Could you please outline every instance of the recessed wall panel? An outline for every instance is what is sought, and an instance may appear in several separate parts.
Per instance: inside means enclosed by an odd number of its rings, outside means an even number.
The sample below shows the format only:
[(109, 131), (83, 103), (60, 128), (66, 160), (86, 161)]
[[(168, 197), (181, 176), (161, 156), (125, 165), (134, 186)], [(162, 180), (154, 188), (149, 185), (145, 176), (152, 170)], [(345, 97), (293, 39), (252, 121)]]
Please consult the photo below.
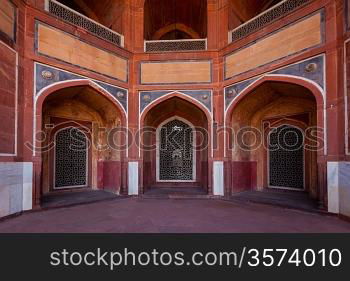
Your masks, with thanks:
[(8, 47), (0, 41), (0, 118), (1, 122), (0, 131), (0, 155), (16, 155), (16, 135), (17, 97), (17, 53), (13, 50)]
[(15, 39), (16, 18), (16, 7), (8, 0), (0, 0), (0, 32), (4, 34), (9, 38), (14, 41)]
[(211, 83), (211, 61), (174, 61), (172, 62), (145, 62), (141, 63), (141, 84), (175, 84), (198, 83)]
[(126, 82), (128, 78), (128, 62), (127, 60), (112, 53), (101, 49), (82, 41), (78, 38), (55, 28), (42, 24), (38, 24), (37, 45), (37, 49), (40, 54), (60, 60), (98, 73)]
[(318, 13), (291, 25), (250, 45), (232, 53), (225, 58), (225, 78), (227, 79), (277, 60), (318, 45), (322, 42), (322, 13)]

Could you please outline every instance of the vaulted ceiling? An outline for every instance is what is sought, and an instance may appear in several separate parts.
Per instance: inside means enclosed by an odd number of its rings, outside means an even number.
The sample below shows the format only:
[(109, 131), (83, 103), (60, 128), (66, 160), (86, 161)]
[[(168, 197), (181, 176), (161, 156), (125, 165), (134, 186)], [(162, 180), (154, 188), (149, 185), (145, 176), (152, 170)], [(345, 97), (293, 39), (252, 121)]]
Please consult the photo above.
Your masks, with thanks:
[[(207, 38), (207, 0), (145, 0), (144, 11), (144, 20), (145, 39), (151, 40), (160, 39)], [(62, 3), (100, 23), (122, 34), (123, 24), (122, 18), (127, 0), (58, 0)], [(259, 14), (282, 0), (229, 0), (229, 29), (231, 30)]]
[(126, 0), (73, 0), (58, 0), (63, 4), (96, 21), (118, 32), (122, 33), (122, 17), (125, 7)]
[(152, 39), (185, 39), (186, 35), (190, 38), (206, 38), (207, 24), (207, 0), (146, 0), (144, 8), (144, 23), (145, 39), (151, 40)]
[(230, 0), (230, 8), (229, 25), (229, 29), (231, 30), (261, 13), (271, 7), (282, 1), (283, 0)]

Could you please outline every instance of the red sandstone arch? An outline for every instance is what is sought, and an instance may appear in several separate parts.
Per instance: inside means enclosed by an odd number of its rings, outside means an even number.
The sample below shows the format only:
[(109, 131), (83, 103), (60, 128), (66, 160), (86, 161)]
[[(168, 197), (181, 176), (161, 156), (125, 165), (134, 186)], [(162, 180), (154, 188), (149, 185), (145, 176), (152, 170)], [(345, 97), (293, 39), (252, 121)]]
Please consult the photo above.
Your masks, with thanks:
[[(144, 151), (140, 148), (140, 154), (142, 150), (143, 168), (142, 173), (142, 183), (140, 187), (140, 192), (142, 193), (150, 187), (150, 182), (154, 182), (156, 184), (173, 186), (177, 186), (179, 185), (188, 187), (191, 186), (196, 186), (198, 183), (210, 193), (211, 187), (211, 178), (207, 176), (210, 175), (209, 169), (210, 171), (211, 152), (212, 148), (211, 139), (212, 117), (208, 109), (198, 101), (179, 92), (173, 92), (158, 99), (152, 103), (141, 113), (140, 120), (140, 128), (148, 127), (148, 117), (151, 117), (153, 112), (152, 110), (157, 108), (160, 105), (175, 98), (182, 101), (187, 102), (189, 106), (194, 106), (199, 114), (199, 111), (203, 119), (198, 119), (198, 123), (194, 117), (190, 112), (183, 111), (179, 110), (175, 112), (165, 112), (158, 116), (154, 115), (155, 117), (152, 122), (154, 122), (154, 126), (158, 128), (159, 124), (172, 117), (177, 116), (186, 120), (194, 125), (199, 127), (204, 126), (209, 132), (208, 139), (208, 146), (202, 151), (197, 151), (196, 163), (202, 167), (197, 175), (198, 176), (196, 182), (190, 183), (159, 183), (155, 180), (153, 172), (155, 172), (152, 165), (156, 159), (155, 156), (156, 155), (155, 151), (150, 152)], [(145, 153), (154, 160), (145, 160)], [(140, 137), (140, 141), (144, 142), (144, 136)], [(145, 168), (152, 170), (148, 170), (144, 171)]]
[[(67, 88), (81, 86), (86, 86), (92, 88), (97, 93), (101, 95), (111, 102), (119, 111), (123, 126), (126, 126), (126, 113), (123, 107), (116, 100), (112, 98), (110, 94), (105, 90), (92, 81), (87, 79), (83, 79), (79, 80), (73, 80), (61, 82), (56, 83), (42, 90), (38, 95), (36, 99), (35, 105), (36, 131), (42, 126), (42, 110), (45, 99), (51, 94), (60, 90)], [(34, 132), (35, 134), (38, 132)]]
[(40, 108), (41, 110), (46, 97), (55, 92), (65, 88), (83, 86), (87, 86), (91, 88), (106, 98), (114, 104), (122, 114), (121, 113), (124, 122), (125, 120), (126, 114), (124, 109), (119, 102), (118, 102), (104, 89), (94, 82), (88, 79), (81, 79), (77, 80), (72, 80), (60, 82), (54, 84), (47, 87), (40, 91), (36, 98), (36, 103), (35, 105), (36, 109)]
[[(40, 91), (36, 98), (34, 105), (35, 114), (34, 118), (34, 124), (35, 126), (33, 134), (33, 141), (34, 147), (41, 148), (40, 143), (35, 138), (36, 134), (42, 129), (43, 115), (43, 111), (42, 113), (44, 103), (47, 97), (56, 92), (67, 88), (78, 87), (86, 86), (94, 90), (95, 93), (102, 96), (112, 104), (116, 109), (121, 120), (122, 126), (127, 127), (127, 117), (126, 113), (124, 109), (119, 102), (112, 97), (110, 93), (109, 93), (97, 84), (89, 79), (80, 79), (78, 80), (72, 80), (61, 82), (56, 83), (47, 87)], [(40, 152), (35, 155), (35, 184), (34, 188), (35, 192), (34, 201), (35, 206), (40, 206), (40, 202), (42, 186), (41, 187), (42, 167), (42, 156)], [(123, 150), (121, 154), (122, 159), (124, 159), (126, 154)]]
[[(324, 129), (324, 113), (325, 99), (321, 89), (317, 84), (309, 80), (295, 76), (279, 75), (265, 75), (257, 80), (251, 84), (240, 93), (236, 99), (230, 104), (228, 109), (225, 112), (224, 120), (227, 127), (230, 128), (232, 121), (232, 113), (235, 108), (240, 102), (242, 100), (260, 86), (265, 83), (272, 82), (278, 82), (298, 85), (307, 89), (312, 93), (315, 98), (317, 106), (317, 126)], [(230, 136), (226, 135), (226, 142), (230, 141)], [(227, 144), (225, 148), (226, 153), (229, 153)]]
[[(234, 99), (225, 112), (225, 121), (227, 133), (225, 139), (226, 143), (225, 150), (226, 155), (230, 160), (233, 157), (232, 152), (228, 144), (232, 142), (232, 132), (229, 132), (234, 126), (233, 114), (243, 100), (252, 94), (253, 95), (258, 88), (264, 84), (276, 82), (283, 84), (295, 85), (307, 90), (313, 98), (315, 111), (314, 111), (317, 122), (315, 125), (320, 128), (324, 128), (324, 112), (325, 108), (324, 99), (324, 91), (314, 82), (304, 78), (287, 75), (269, 75), (263, 76), (251, 84), (246, 88)], [(243, 187), (252, 188), (266, 188), (267, 168), (266, 151), (261, 150), (256, 152), (255, 156), (252, 161), (249, 159), (245, 161), (246, 154), (231, 163), (232, 172), (236, 168), (239, 174), (243, 167), (250, 165), (247, 169), (251, 169), (251, 175), (256, 175), (253, 181), (248, 183)], [(307, 186), (308, 193), (312, 190), (314, 198), (322, 205), (325, 197), (326, 191), (324, 184), (324, 162), (323, 164), (324, 149), (315, 152), (315, 154), (310, 153), (309, 158), (313, 157), (313, 165), (308, 165), (308, 172), (305, 174), (308, 179), (309, 186)], [(282, 112), (282, 115), (276, 116), (276, 122), (272, 120), (274, 126), (285, 124), (293, 125), (304, 130), (305, 125), (295, 120), (289, 120), (288, 114), (284, 116)], [(241, 187), (241, 184), (237, 178), (229, 173), (228, 177), (232, 191), (235, 187), (237, 192)], [(323, 139), (324, 132), (317, 132), (317, 138)], [(265, 128), (263, 137), (265, 140), (266, 133)], [(260, 159), (260, 164), (257, 163), (256, 159)], [(244, 181), (242, 186), (246, 184)], [(242, 166), (240, 171), (239, 166)]]
[(319, 87), (314, 84), (311, 80), (306, 80), (306, 79), (294, 76), (278, 75), (266, 75), (257, 80), (251, 84), (241, 92), (237, 98), (231, 103), (229, 107), (226, 111), (226, 121), (232, 114), (234, 108), (242, 99), (253, 91), (258, 87), (264, 83), (271, 82), (277, 82), (295, 84), (303, 87), (309, 90), (314, 96), (316, 100), (318, 107), (324, 106), (324, 98), (322, 93)]
[(307, 124), (305, 122), (293, 119), (291, 119), (287, 117), (284, 117), (270, 124), (271, 127), (264, 129), (267, 130), (266, 132), (270, 133), (272, 127), (275, 128), (277, 128), (284, 125), (287, 125), (298, 128), (299, 129), (305, 130), (307, 128)]
[(179, 30), (187, 34), (193, 38), (191, 39), (200, 39), (200, 37), (198, 33), (190, 27), (182, 23), (173, 23), (175, 24), (171, 24), (164, 27), (155, 32), (155, 33), (153, 36), (152, 40), (159, 40), (166, 34), (170, 32), (175, 30)]
[(144, 121), (146, 116), (148, 112), (161, 103), (167, 100), (172, 98), (177, 97), (188, 102), (192, 104), (201, 110), (205, 114), (207, 118), (208, 126), (211, 127), (212, 125), (212, 118), (211, 114), (207, 108), (202, 104), (196, 100), (180, 92), (173, 92), (171, 93), (163, 96), (154, 101), (145, 108), (140, 117), (140, 127), (144, 126)]

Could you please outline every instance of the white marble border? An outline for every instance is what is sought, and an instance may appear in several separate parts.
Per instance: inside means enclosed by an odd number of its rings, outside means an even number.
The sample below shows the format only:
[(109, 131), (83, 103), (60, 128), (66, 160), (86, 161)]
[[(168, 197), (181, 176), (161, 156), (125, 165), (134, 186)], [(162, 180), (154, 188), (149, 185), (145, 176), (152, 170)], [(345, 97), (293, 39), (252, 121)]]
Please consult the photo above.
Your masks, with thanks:
[(225, 195), (224, 184), (224, 162), (222, 161), (214, 161), (213, 164), (213, 195), (216, 196), (223, 196)]
[(128, 195), (133, 196), (134, 194), (134, 196), (139, 194), (139, 163), (135, 161), (136, 162), (128, 162)]

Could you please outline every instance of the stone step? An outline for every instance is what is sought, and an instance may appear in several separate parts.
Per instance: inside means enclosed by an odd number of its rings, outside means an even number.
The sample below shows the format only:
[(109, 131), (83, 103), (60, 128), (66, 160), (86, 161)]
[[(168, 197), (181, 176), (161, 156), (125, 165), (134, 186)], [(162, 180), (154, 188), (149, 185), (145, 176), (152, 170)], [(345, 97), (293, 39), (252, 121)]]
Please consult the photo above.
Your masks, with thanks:
[(219, 198), (217, 196), (209, 195), (195, 195), (177, 194), (168, 194), (151, 195), (145, 194), (140, 197), (143, 199), (183, 199), (215, 199)]
[(197, 187), (153, 187), (148, 190), (142, 195), (141, 196), (142, 198), (157, 199), (206, 199), (213, 198), (212, 196), (207, 194), (207, 193), (203, 188)]

